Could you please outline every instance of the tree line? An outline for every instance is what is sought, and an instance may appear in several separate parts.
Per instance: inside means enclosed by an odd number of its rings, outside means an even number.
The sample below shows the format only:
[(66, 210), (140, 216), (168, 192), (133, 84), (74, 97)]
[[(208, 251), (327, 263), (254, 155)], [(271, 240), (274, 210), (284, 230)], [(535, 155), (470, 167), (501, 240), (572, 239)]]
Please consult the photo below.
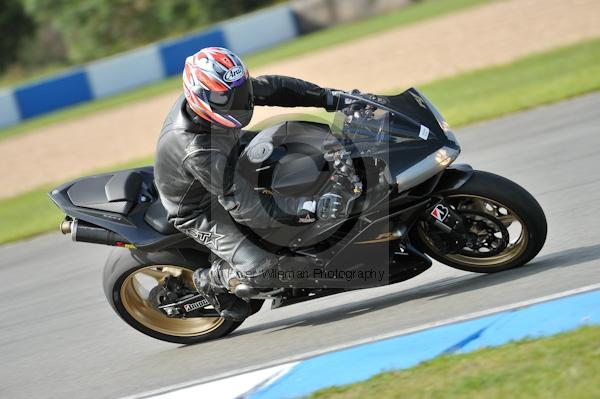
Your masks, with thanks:
[(0, 74), (12, 68), (30, 71), (39, 70), (52, 66), (71, 65), (89, 61), (130, 49), (162, 39), (198, 29), (213, 23), (282, 1), (278, 0), (0, 0)]

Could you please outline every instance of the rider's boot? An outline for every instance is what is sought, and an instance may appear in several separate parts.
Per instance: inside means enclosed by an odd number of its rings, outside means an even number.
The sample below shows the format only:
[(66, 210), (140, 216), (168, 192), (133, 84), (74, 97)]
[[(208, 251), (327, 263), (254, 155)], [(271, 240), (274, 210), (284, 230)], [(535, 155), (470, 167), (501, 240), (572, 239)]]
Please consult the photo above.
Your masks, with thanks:
[(229, 289), (233, 289), (239, 283), (236, 272), (224, 261), (220, 260), (212, 264), (211, 269), (199, 269), (194, 272), (193, 279), (195, 285), (198, 292), (204, 296), (207, 300), (223, 318), (235, 321), (242, 321), (251, 315), (251, 309), (248, 302), (229, 292)]

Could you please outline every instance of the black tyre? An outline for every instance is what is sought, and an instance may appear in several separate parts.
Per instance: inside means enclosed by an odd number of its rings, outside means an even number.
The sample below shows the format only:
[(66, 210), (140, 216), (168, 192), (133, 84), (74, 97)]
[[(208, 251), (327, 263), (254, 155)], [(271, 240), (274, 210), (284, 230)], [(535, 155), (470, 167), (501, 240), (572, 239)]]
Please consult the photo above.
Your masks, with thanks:
[(425, 221), (418, 224), (414, 238), (420, 248), (429, 255), (443, 264), (466, 271), (485, 273), (497, 272), (524, 265), (536, 256), (544, 245), (547, 234), (547, 222), (542, 208), (532, 195), (519, 185), (503, 177), (483, 171), (475, 171), (470, 179), (461, 187), (445, 194), (445, 201), (461, 214), (466, 222), (469, 233), (476, 237), (476, 244), (461, 249), (455, 253), (445, 253), (438, 248), (433, 240), (428, 237)]
[[(167, 317), (152, 304), (148, 297), (152, 284), (157, 284), (164, 278), (168, 276), (176, 276), (181, 277), (189, 284), (193, 284), (191, 280), (192, 273), (200, 265), (209, 265), (207, 257), (203, 254), (194, 254), (193, 259), (187, 258), (177, 251), (170, 251), (150, 253), (134, 250), (114, 249), (105, 265), (103, 282), (105, 294), (110, 304), (115, 311), (124, 321), (137, 330), (156, 339), (179, 344), (195, 344), (223, 337), (236, 329), (243, 322), (235, 322), (218, 317), (189, 318), (185, 319)], [(251, 301), (254, 313), (258, 311), (262, 305), (263, 301)]]

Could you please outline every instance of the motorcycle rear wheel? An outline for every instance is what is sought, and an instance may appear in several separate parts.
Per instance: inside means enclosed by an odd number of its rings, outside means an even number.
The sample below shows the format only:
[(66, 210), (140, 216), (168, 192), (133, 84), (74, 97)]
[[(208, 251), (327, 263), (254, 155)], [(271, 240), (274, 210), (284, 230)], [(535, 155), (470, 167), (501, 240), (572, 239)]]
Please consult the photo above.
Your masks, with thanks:
[[(545, 242), (547, 234), (547, 222), (542, 208), (532, 195), (519, 185), (503, 177), (483, 171), (475, 171), (470, 179), (460, 188), (445, 194), (444, 200), (465, 217), (470, 234), (483, 236), (480, 247), (464, 248), (455, 253), (443, 253), (427, 235), (424, 222), (418, 223), (416, 240), (421, 249), (433, 258), (446, 265), (462, 270), (481, 273), (493, 273), (525, 265), (538, 254)], [(491, 235), (490, 231), (495, 231), (495, 235)], [(502, 242), (501, 247), (497, 242)]]
[[(150, 290), (170, 276), (182, 278), (189, 286), (193, 287), (191, 276), (193, 271), (200, 266), (196, 261), (192, 262), (188, 259), (184, 258), (175, 251), (167, 251), (159, 253), (146, 253), (137, 250), (131, 251), (116, 248), (108, 259), (104, 272), (104, 288), (105, 294), (111, 306), (120, 317), (133, 328), (151, 337), (164, 341), (186, 345), (199, 343), (219, 338), (229, 334), (243, 323), (236, 322), (219, 317), (201, 317), (179, 318), (168, 317), (153, 304), (149, 296)], [(254, 313), (258, 311), (262, 305), (264, 301), (250, 301)], [(207, 259), (205, 265), (209, 264)]]

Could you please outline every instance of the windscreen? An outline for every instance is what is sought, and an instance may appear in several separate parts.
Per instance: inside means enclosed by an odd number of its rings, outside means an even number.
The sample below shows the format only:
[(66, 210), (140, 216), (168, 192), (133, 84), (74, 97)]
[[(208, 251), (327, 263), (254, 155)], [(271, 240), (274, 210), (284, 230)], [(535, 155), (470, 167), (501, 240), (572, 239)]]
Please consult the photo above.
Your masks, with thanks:
[(439, 113), (428, 100), (414, 89), (410, 89), (396, 96), (346, 95), (344, 100), (348, 105), (336, 114), (332, 126), (332, 131), (340, 134), (344, 137), (355, 142), (367, 142), (380, 143), (389, 142), (396, 143), (405, 141), (445, 139), (442, 125), (443, 119)]

